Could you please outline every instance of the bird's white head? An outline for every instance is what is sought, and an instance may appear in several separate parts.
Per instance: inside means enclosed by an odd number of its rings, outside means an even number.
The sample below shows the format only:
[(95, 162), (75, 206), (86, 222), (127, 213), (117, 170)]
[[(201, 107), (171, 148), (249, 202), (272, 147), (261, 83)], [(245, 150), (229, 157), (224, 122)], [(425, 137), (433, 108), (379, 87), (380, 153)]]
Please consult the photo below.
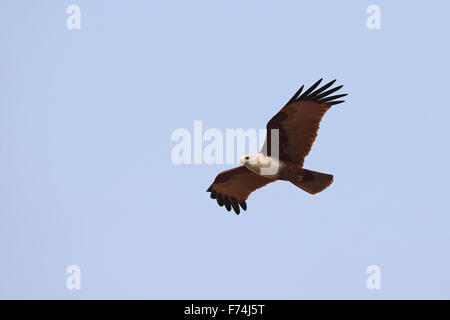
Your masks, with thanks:
[(239, 163), (247, 166), (252, 165), (257, 165), (258, 163), (259, 158), (260, 154), (256, 153), (257, 154), (249, 154), (244, 156), (240, 158)]
[(244, 165), (249, 169), (259, 174), (259, 170), (262, 168), (271, 166), (272, 159), (269, 157), (261, 153), (256, 153), (254, 154), (249, 154), (242, 157), (240, 159), (239, 163)]

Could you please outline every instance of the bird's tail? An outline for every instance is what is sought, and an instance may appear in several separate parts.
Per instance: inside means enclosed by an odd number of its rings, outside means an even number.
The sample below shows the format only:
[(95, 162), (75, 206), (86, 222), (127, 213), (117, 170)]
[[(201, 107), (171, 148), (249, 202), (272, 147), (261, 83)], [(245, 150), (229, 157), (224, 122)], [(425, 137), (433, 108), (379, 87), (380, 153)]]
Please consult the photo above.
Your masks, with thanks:
[(297, 181), (290, 181), (295, 185), (305, 191), (311, 194), (315, 194), (320, 192), (330, 186), (333, 181), (333, 175), (317, 172), (310, 170), (303, 169), (307, 174), (301, 179)]

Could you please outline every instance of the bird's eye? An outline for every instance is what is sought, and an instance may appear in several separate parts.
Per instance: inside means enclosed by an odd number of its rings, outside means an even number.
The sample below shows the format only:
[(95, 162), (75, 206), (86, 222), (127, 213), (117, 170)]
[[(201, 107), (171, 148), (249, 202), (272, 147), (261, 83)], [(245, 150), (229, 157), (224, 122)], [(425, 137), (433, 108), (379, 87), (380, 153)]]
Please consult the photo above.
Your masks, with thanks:
[(247, 156), (246, 155), (245, 160), (249, 160), (249, 156)]

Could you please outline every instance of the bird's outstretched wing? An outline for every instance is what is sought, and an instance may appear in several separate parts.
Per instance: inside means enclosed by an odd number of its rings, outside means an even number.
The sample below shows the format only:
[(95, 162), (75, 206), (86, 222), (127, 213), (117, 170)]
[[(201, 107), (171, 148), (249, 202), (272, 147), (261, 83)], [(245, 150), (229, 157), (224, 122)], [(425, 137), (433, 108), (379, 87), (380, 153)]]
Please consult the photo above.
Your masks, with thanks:
[(334, 80), (316, 90), (322, 80), (322, 78), (302, 94), (303, 86), (299, 89), (283, 108), (268, 122), (266, 140), (262, 152), (271, 155), (271, 129), (278, 129), (279, 145), (279, 159), (297, 163), (302, 167), (305, 158), (308, 154), (317, 135), (321, 119), (327, 110), (333, 105), (345, 102), (337, 99), (346, 96), (346, 94), (332, 95), (331, 94), (342, 88), (342, 85), (328, 90), (337, 80)]
[(276, 180), (267, 178), (254, 173), (244, 166), (240, 166), (235, 168), (219, 173), (212, 184), (206, 191), (209, 192), (212, 199), (216, 199), (219, 206), (225, 206), (228, 211), (231, 211), (232, 207), (238, 215), (240, 212), (240, 206), (243, 210), (247, 210), (246, 200), (251, 193), (257, 189), (262, 187)]

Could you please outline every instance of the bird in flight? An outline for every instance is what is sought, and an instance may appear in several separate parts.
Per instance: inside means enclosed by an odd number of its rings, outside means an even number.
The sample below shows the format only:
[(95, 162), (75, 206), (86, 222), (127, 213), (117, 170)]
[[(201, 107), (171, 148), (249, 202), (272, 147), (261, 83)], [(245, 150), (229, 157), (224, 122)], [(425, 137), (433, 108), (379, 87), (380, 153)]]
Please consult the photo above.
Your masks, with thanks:
[(240, 159), (241, 166), (219, 173), (207, 191), (212, 199), (216, 200), (219, 206), (224, 206), (229, 211), (234, 210), (236, 214), (240, 214), (240, 208), (247, 210), (246, 200), (253, 191), (275, 181), (280, 180), (290, 181), (294, 185), (311, 194), (315, 194), (324, 190), (333, 182), (333, 175), (317, 172), (303, 168), (304, 159), (308, 154), (317, 135), (321, 119), (331, 106), (344, 102), (343, 100), (336, 100), (348, 94), (330, 95), (343, 87), (342, 85), (329, 89), (337, 81), (334, 80), (318, 88), (323, 79), (320, 79), (308, 89), (302, 93), (304, 86), (300, 88), (281, 110), (267, 123), (267, 134), (263, 148), (259, 153), (246, 155)]

